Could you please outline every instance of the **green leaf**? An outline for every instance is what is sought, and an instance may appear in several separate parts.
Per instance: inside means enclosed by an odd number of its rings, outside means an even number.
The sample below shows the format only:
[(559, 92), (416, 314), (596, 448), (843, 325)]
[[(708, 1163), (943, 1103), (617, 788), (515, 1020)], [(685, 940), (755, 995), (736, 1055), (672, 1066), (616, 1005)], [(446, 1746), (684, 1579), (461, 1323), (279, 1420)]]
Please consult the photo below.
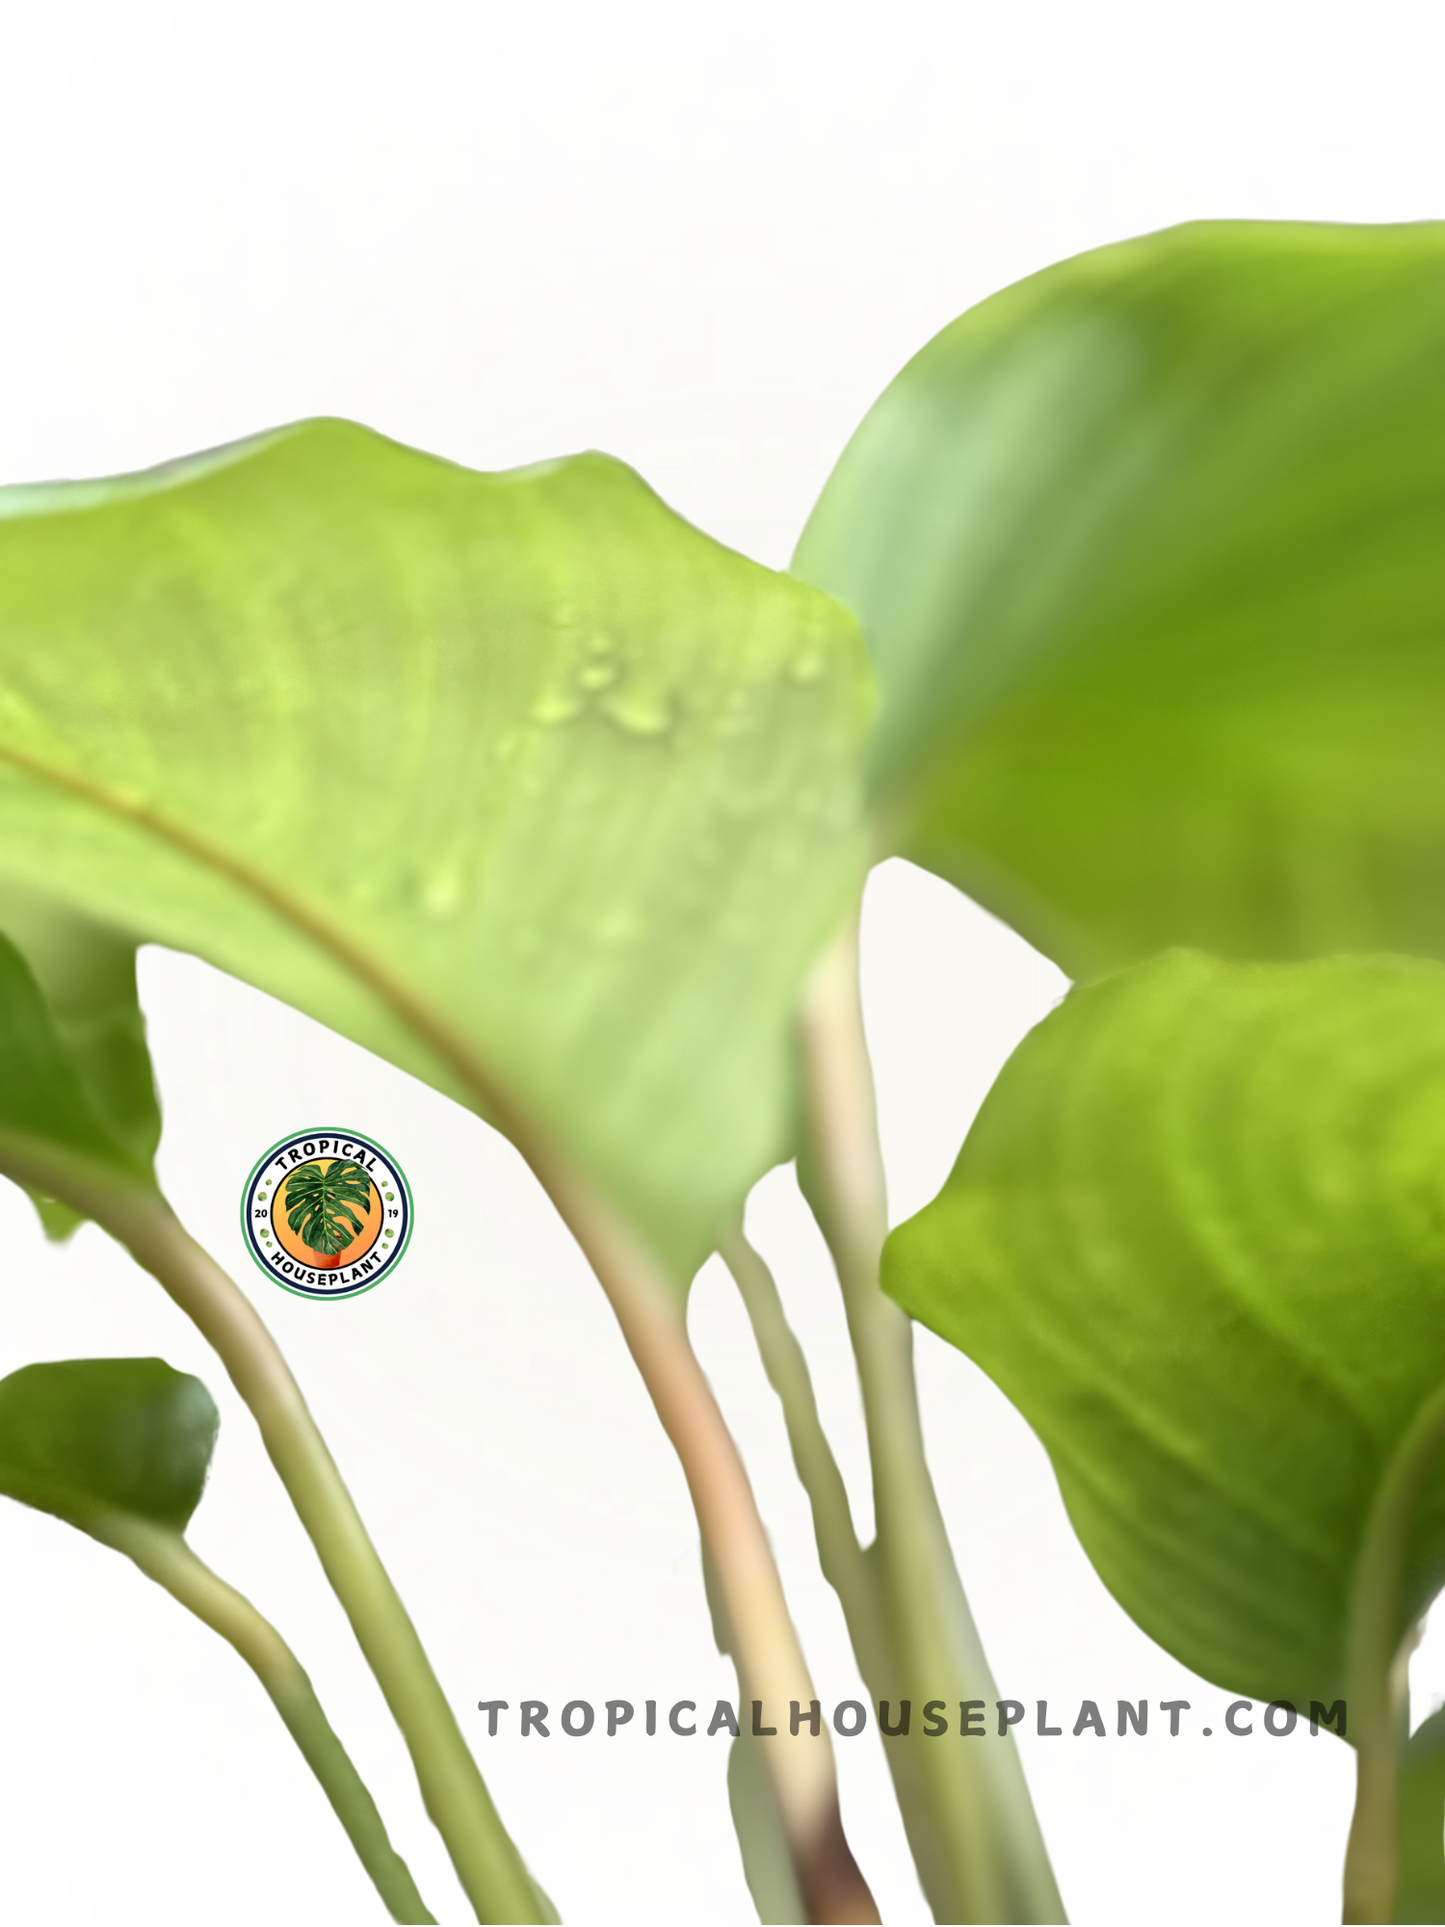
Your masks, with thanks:
[[(1445, 968), (1414, 959), (1346, 958), (1299, 966), (1233, 966), (1178, 952), (1073, 995), (1022, 1043), (988, 1096), (941, 1195), (887, 1241), (884, 1286), (908, 1311), (973, 1357), (1020, 1408), (1049, 1450), (1071, 1518), (1102, 1579), (1145, 1631), (1207, 1679), (1252, 1698), (1331, 1703), (1342, 1695), (1360, 1555), (1377, 1500), (1404, 1489), (1414, 1424), (1445, 1381)], [(1402, 1634), (1445, 1581), (1445, 1466), (1430, 1461), (1409, 1523), (1400, 1583), (1384, 1604)]]
[(59, 1160), (65, 1164), (79, 1163), (111, 1180), (155, 1188), (149, 1157), (131, 1152), (102, 1122), (31, 971), (11, 942), (0, 934), (0, 1168), (43, 1190), (45, 1173)]
[(1445, 548), (1438, 539), (1445, 500), (1445, 228), (1211, 224), (1176, 229), (1065, 261), (984, 302), (948, 327), (907, 366), (863, 422), (822, 494), (793, 565), (860, 613), (879, 670), (881, 713), (872, 771), (875, 802), (895, 846), (1005, 916), (1078, 978), (1184, 942), (1238, 957), (1294, 958), (1353, 948), (1445, 954), (1445, 793), (1439, 747), (1445, 716)]
[(216, 1408), (203, 1382), (154, 1358), (111, 1359), (32, 1364), (0, 1379), (0, 1492), (84, 1528), (98, 1518), (118, 1512), (177, 1533), (183, 1532), (202, 1496), (219, 1423)]
[(791, 1021), (799, 978), (855, 893), (863, 861), (856, 770), (870, 703), (867, 663), (854, 622), (826, 597), (724, 551), (669, 512), (629, 469), (595, 454), (499, 477), (470, 473), (342, 423), (321, 421), (137, 479), (0, 493), (0, 863), (10, 876), (117, 927), (197, 953), (296, 1005), (520, 1133), (558, 1145), (610, 1194), (679, 1275), (689, 1274), (756, 1176), (791, 1147)]
[(327, 1718), (303, 1669), (280, 1635), (247, 1600), (196, 1558), (182, 1536), (204, 1492), (220, 1417), (205, 1384), (155, 1358), (109, 1358), (33, 1364), (0, 1379), (0, 1493), (52, 1514), (122, 1552), (205, 1624), (227, 1639), (257, 1674), (316, 1777), (394, 1920), (432, 1920), (388, 1837), (374, 1802)]
[(289, 1226), (310, 1249), (327, 1257), (335, 1257), (362, 1232), (363, 1225), (349, 1206), (358, 1205), (363, 1212), (370, 1211), (372, 1183), (362, 1167), (347, 1159), (334, 1159), (327, 1166), (312, 1161), (293, 1168), (283, 1186)]
[[(135, 944), (121, 934), (94, 923), (39, 895), (15, 888), (0, 888), (0, 929), (19, 950), (38, 981), (58, 1039), (90, 1105), (112, 1138), (140, 1165), (150, 1167), (159, 1142), (161, 1121), (136, 985)], [(32, 1196), (49, 1236), (64, 1237), (82, 1220), (70, 1207), (34, 1191)]]
[(1445, 1711), (1438, 1711), (1422, 1723), (1401, 1750), (1398, 1831), (1398, 1889), (1394, 1918), (1398, 1922), (1430, 1923), (1445, 1920)]

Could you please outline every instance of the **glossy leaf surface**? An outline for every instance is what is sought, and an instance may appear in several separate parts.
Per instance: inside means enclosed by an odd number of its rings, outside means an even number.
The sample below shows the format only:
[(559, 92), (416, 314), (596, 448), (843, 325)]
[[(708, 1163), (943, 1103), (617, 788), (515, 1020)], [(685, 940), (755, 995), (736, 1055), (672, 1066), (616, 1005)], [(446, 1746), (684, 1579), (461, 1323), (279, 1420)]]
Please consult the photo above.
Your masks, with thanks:
[(0, 493), (0, 864), (9, 875), (132, 934), (200, 952), (492, 1115), (524, 1118), (600, 1181), (681, 1277), (705, 1255), (719, 1220), (791, 1142), (791, 1011), (800, 975), (856, 889), (861, 860), (855, 772), (870, 701), (865, 652), (847, 613), (792, 579), (770, 574), (698, 535), (620, 464), (592, 455), (498, 477), (467, 472), (345, 424), (322, 421), (134, 479)]
[[(1185, 1663), (1232, 1692), (1300, 1705), (1341, 1696), (1357, 1559), (1372, 1505), (1413, 1420), (1445, 1379), (1445, 968), (1419, 959), (1343, 959), (1298, 966), (1233, 966), (1178, 952), (1070, 996), (1016, 1051), (981, 1110), (944, 1191), (887, 1242), (883, 1282), (905, 1308), (974, 1358), (1018, 1405), (1048, 1447), (1074, 1526), (1104, 1581), (1138, 1624)], [(1431, 1469), (1410, 1530), (1397, 1619), (1402, 1632), (1445, 1580), (1445, 1466)]]
[(878, 401), (843, 455), (806, 529), (793, 566), (859, 612), (879, 669), (881, 714), (873, 767), (874, 798), (895, 846), (1003, 915), (1078, 978), (1184, 942), (1236, 957), (1294, 958), (1354, 948), (1445, 954), (1445, 791), (1439, 747), (1445, 724), (1445, 226), (1345, 227), (1263, 224), (1192, 225), (1084, 255), (1038, 274), (975, 307), (928, 344)]
[(203, 1382), (154, 1358), (77, 1360), (29, 1365), (0, 1380), (0, 1492), (83, 1527), (98, 1516), (119, 1512), (180, 1534), (201, 1499), (219, 1424), (218, 1412)]

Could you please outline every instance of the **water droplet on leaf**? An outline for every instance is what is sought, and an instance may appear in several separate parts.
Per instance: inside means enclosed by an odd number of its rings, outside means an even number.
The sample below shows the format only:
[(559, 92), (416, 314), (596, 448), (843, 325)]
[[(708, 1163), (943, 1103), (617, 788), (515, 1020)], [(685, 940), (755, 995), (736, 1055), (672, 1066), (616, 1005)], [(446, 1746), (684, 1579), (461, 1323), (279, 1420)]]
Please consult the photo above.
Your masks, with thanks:
[(544, 692), (535, 702), (530, 713), (532, 721), (543, 726), (555, 726), (572, 721), (582, 712), (583, 699), (574, 689), (560, 687)]
[(421, 895), (422, 908), (428, 915), (438, 918), (450, 917), (455, 914), (460, 905), (462, 893), (462, 879), (458, 869), (451, 867), (435, 872), (425, 880)]
[(672, 705), (667, 691), (629, 682), (603, 702), (604, 713), (627, 733), (640, 736), (655, 737), (666, 734), (673, 725)]

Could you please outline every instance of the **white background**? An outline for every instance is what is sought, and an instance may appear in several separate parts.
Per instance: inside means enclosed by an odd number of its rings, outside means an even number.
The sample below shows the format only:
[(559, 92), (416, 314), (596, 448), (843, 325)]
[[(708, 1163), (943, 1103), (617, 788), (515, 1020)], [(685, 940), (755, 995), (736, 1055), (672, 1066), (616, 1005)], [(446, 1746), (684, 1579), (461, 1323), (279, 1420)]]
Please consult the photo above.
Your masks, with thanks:
[[(850, 429), (899, 364), (958, 311), (1010, 280), (1077, 250), (1197, 215), (1390, 221), (1445, 214), (1441, 10), (1428, 4), (811, 4), (282, 5), (10, 4), (0, 26), (0, 481), (129, 469), (310, 413), (341, 413), (471, 465), (497, 468), (595, 444), (632, 461), (673, 504), (720, 538), (780, 566)], [(480, 1755), (505, 1817), (569, 1922), (750, 1919), (727, 1813), (722, 1740), (486, 1740), (478, 1697), (713, 1699), (734, 1689), (711, 1641), (686, 1490), (593, 1282), (512, 1152), (474, 1119), (350, 1046), (190, 960), (148, 952), (141, 973), (167, 1118), (161, 1172), (182, 1215), (252, 1292), (290, 1355)], [(235, 1658), (126, 1566), (46, 1518), (6, 1506), (0, 1514), (0, 1856), (12, 1910), (31, 1921), (363, 1920), (380, 1911), (261, 1693)], [(1026, 1763), (1074, 1920), (1336, 1919), (1351, 1760), (1332, 1739), (1224, 1739), (1217, 1695), (1150, 1645), (1102, 1591), (1074, 1542), (1041, 1449), (987, 1381), (925, 1334), (919, 1344), (930, 1451), (1000, 1688), (1021, 1698), (1189, 1697), (1196, 1710), (1179, 1740), (1024, 1739)], [(213, 1484), (192, 1533), (199, 1550), (276, 1617), (310, 1669), (439, 1915), (467, 1910), (420, 1808), (404, 1754), (225, 1378), (159, 1291), (93, 1229), (55, 1252), (8, 1187), (0, 1198), (0, 1370), (40, 1357), (156, 1352), (207, 1377), (225, 1415)], [(1056, 972), (941, 884), (894, 865), (870, 889), (865, 970), (895, 1217), (927, 1201), (1010, 1045), (1063, 991)], [(377, 1134), (413, 1179), (418, 1227), (405, 1264), (370, 1297), (314, 1306), (271, 1289), (241, 1253), (236, 1198), (253, 1158), (283, 1132), (336, 1119)], [(709, 1270), (694, 1291), (693, 1332), (748, 1457), (822, 1694), (862, 1697), (735, 1295)], [(751, 1215), (807, 1343), (861, 1524), (869, 1519), (857, 1401), (830, 1279), (785, 1172), (762, 1185)], [(838, 1745), (848, 1831), (890, 1922), (925, 1920), (873, 1735)]]

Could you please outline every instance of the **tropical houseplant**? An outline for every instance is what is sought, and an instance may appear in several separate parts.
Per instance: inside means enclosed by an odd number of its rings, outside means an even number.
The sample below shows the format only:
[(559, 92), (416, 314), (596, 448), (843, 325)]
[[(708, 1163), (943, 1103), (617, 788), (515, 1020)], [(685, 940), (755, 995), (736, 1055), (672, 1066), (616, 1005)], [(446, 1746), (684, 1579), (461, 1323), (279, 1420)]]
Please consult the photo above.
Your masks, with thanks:
[[(138, 942), (188, 949), (304, 1010), (480, 1113), (522, 1152), (591, 1263), (686, 1474), (740, 1702), (805, 1711), (817, 1700), (741, 1462), (686, 1336), (688, 1281), (718, 1249), (747, 1304), (869, 1694), (876, 1703), (986, 1706), (996, 1698), (926, 1468), (912, 1372), (912, 1315), (979, 1359), (1038, 1428), (1085, 1547), (1118, 1599), (1157, 1640), (1225, 1689), (1332, 1715), (1360, 1763), (1345, 1918), (1438, 1918), (1445, 1798), (1430, 1734), (1405, 1746), (1399, 1658), (1442, 1578), (1440, 1079), (1445, 1030), (1442, 702), (1445, 243), (1440, 230), (1227, 225), (1188, 227), (1065, 262), (972, 309), (905, 368), (844, 451), (785, 576), (758, 568), (682, 523), (624, 466), (597, 455), (479, 476), (335, 421), (300, 425), (139, 476), (0, 494), (1, 1163), (59, 1231), (87, 1216), (116, 1236), (206, 1334), (247, 1403), (409, 1746), (426, 1802), (480, 1919), (545, 1919), (549, 1904), (501, 1823), (409, 1620), (284, 1362), (250, 1303), (181, 1226), (154, 1182), (158, 1117), (133, 985)], [(1019, 928), (1080, 984), (1006, 1066), (936, 1203), (888, 1238), (855, 951), (858, 896), (870, 862), (896, 852), (934, 871)], [(925, 1892), (941, 1921), (1063, 1918), (1007, 1720), (981, 1744), (895, 1728), (887, 1758)], [(739, 1219), (750, 1185), (791, 1155), (836, 1263), (867, 1418), (878, 1536), (860, 1547), (800, 1353)], [(841, 1822), (827, 1736), (740, 1734), (729, 1784), (749, 1878), (765, 1918), (876, 1918)], [(115, 1541), (123, 1535), (72, 1400), (70, 1422), (7, 1487)], [(320, 1194), (295, 1201), (323, 1256), (343, 1228)], [(116, 1379), (84, 1367), (101, 1428)], [(146, 1465), (169, 1477), (162, 1408)]]

